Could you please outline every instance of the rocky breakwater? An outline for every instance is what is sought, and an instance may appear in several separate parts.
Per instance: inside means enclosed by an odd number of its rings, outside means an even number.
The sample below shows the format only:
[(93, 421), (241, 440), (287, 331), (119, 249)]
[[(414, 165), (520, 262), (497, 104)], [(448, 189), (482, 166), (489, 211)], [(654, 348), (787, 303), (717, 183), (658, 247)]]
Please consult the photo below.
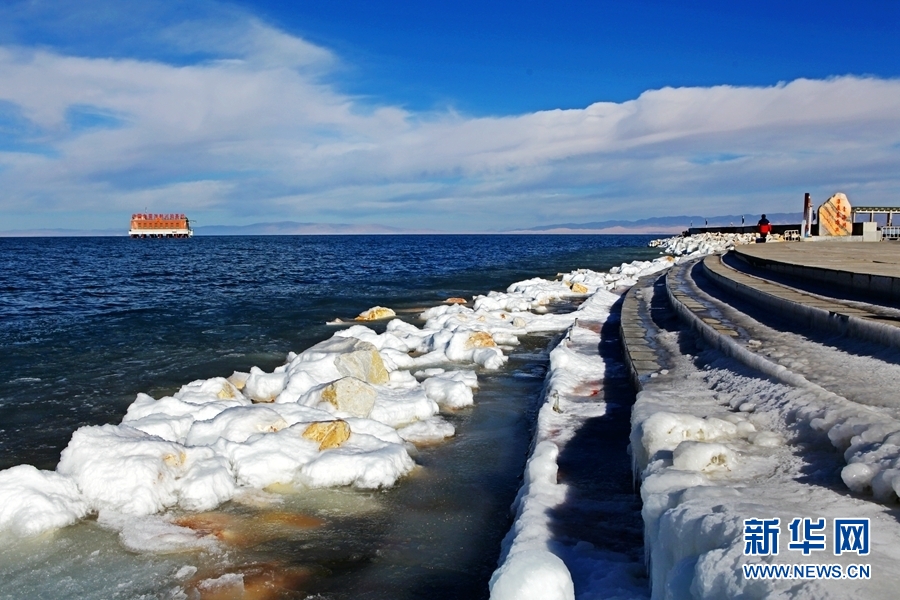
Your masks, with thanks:
[(676, 236), (651, 241), (648, 246), (660, 248), (663, 253), (678, 257), (687, 256), (700, 256), (717, 253), (722, 253), (732, 249), (737, 245), (755, 243), (756, 235), (751, 233), (742, 234), (724, 233), (705, 233), (687, 236)]

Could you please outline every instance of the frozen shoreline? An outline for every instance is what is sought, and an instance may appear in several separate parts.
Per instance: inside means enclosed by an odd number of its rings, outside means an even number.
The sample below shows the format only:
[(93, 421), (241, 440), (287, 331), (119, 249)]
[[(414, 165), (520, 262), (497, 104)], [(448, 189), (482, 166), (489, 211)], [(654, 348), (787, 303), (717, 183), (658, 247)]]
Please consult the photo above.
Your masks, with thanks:
[[(362, 321), (339, 329), (331, 338), (287, 358), (286, 363), (270, 372), (259, 370), (191, 382), (163, 399), (139, 393), (120, 424), (82, 427), (72, 437), (55, 472), (22, 465), (0, 472), (0, 536), (24, 540), (18, 547), (27, 548), (29, 539), (51, 539), (55, 531), (87, 518), (112, 534), (125, 551), (163, 556), (186, 551), (227, 552), (226, 532), (204, 513), (230, 500), (239, 505), (278, 505), (280, 489), (295, 493), (319, 487), (350, 486), (366, 489), (390, 486), (415, 469), (416, 444), (436, 444), (455, 432), (443, 415), (473, 403), (478, 382), (475, 368), (490, 371), (502, 366), (521, 334), (560, 331), (572, 322), (573, 316), (549, 313), (546, 306), (555, 299), (584, 298), (598, 290), (632, 283), (639, 268), (630, 266), (606, 274), (579, 270), (552, 281), (531, 279), (474, 299), (468, 305), (444, 304), (426, 310), (422, 328), (393, 318), (379, 335)], [(371, 317), (391, 319), (390, 311), (375, 310)], [(200, 510), (200, 520), (189, 518)]]
[[(565, 489), (556, 481), (558, 446), (546, 438), (559, 435), (559, 399), (577, 387), (573, 382), (596, 380), (606, 366), (596, 357), (589, 368), (561, 358), (568, 353), (564, 340), (552, 353), (545, 398), (522, 489), (514, 507), (517, 518), (504, 545), (501, 563), (492, 580), (492, 598), (641, 598), (650, 593), (652, 598), (816, 598), (895, 597), (894, 583), (900, 576), (896, 540), (900, 539), (900, 523), (881, 502), (891, 502), (898, 494), (896, 425), (884, 410), (872, 409), (844, 400), (778, 365), (764, 365), (758, 359), (734, 360), (728, 338), (695, 356), (682, 355), (676, 333), (660, 331), (655, 340), (674, 356), (675, 366), (646, 381), (632, 412), (631, 449), (635, 475), (641, 482), (646, 560), (651, 590), (635, 588), (626, 564), (598, 563), (596, 581), (576, 577), (554, 537), (551, 516)], [(780, 519), (781, 555), (745, 556), (744, 519)], [(788, 525), (799, 519), (823, 519), (829, 529), (824, 551), (804, 553), (788, 548)], [(783, 564), (841, 569), (843, 580), (807, 578), (747, 578), (743, 566)], [(837, 519), (867, 519), (871, 526), (871, 553), (837, 552)], [(732, 242), (747, 243), (751, 238), (716, 243), (697, 235), (698, 239), (670, 238), (654, 244), (672, 254), (719, 252)], [(846, 574), (859, 564), (872, 571), (871, 578), (850, 579)], [(566, 341), (586, 334), (575, 325), (567, 330)], [(851, 358), (836, 354), (835, 370)], [(586, 310), (604, 302), (598, 297), (585, 303)], [(652, 288), (642, 290), (649, 299)]]
[[(880, 500), (889, 500), (895, 473), (892, 429), (873, 412), (854, 406), (827, 407), (819, 390), (761, 377), (718, 350), (679, 358), (677, 367), (639, 392), (632, 419), (632, 454), (642, 484), (643, 514), (652, 590), (648, 591), (634, 563), (584, 544), (562, 552), (554, 540), (554, 509), (567, 495), (567, 486), (556, 481), (559, 454), (585, 421), (606, 412), (605, 403), (585, 401), (585, 390), (616, 366), (585, 350), (600, 343), (597, 328), (608, 321), (614, 304), (638, 279), (686, 260), (750, 241), (739, 236), (707, 235), (661, 240), (655, 245), (670, 256), (624, 264), (601, 273), (581, 268), (551, 280), (532, 278), (461, 304), (448, 303), (425, 310), (421, 329), (394, 318), (379, 335), (361, 320), (299, 354), (290, 354), (285, 364), (270, 373), (259, 370), (193, 382), (165, 399), (139, 395), (120, 424), (81, 428), (73, 437), (56, 472), (42, 471), (24, 465), (0, 472), (0, 535), (34, 536), (94, 515), (129, 551), (156, 554), (217, 547), (221, 541), (178, 516), (211, 509), (226, 501), (272, 502), (280, 485), (296, 490), (348, 486), (369, 489), (394, 485), (415, 468), (415, 445), (439, 443), (456, 432), (443, 415), (476, 402), (477, 369), (501, 368), (519, 336), (537, 332), (561, 332), (565, 339), (552, 350), (530, 458), (514, 509), (516, 519), (502, 547), (500, 564), (491, 581), (491, 598), (571, 598), (718, 597), (741, 594), (749, 598), (848, 596), (891, 597), (890, 581), (900, 575), (893, 540), (900, 539), (900, 527), (882, 504), (846, 493), (840, 474), (856, 494), (872, 488)], [(781, 518), (782, 527), (802, 516), (829, 519), (865, 516), (879, 532), (868, 560), (880, 581), (745, 580), (739, 567), (752, 561), (743, 556), (741, 523), (744, 518)], [(791, 556), (792, 562), (852, 564), (859, 556)], [(579, 309), (566, 315), (546, 312), (550, 301), (584, 297)], [(803, 483), (810, 467), (839, 473), (826, 482)], [(678, 353), (673, 334), (663, 333), (659, 341)], [(391, 319), (393, 313), (376, 307), (367, 317)], [(834, 448), (847, 452), (846, 459), (834, 455)]]

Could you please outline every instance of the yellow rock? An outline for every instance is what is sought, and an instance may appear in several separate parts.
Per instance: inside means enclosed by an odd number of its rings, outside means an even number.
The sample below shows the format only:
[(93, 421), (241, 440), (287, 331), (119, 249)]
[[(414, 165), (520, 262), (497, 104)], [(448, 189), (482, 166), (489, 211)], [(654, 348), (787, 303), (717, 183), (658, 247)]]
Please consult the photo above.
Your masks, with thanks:
[(496, 347), (497, 345), (489, 332), (480, 331), (472, 333), (466, 342), (466, 348), (470, 349), (473, 348), (477, 348)]
[(585, 294), (589, 291), (587, 287), (580, 283), (577, 282), (573, 283), (571, 288), (572, 292), (580, 294)]
[(287, 512), (265, 512), (260, 515), (261, 521), (267, 524), (297, 528), (303, 529), (319, 527), (325, 523), (320, 519), (312, 516), (303, 514)]
[(354, 377), (345, 377), (326, 386), (321, 395), (322, 401), (330, 403), (339, 410), (350, 414), (355, 417), (367, 418), (374, 406), (377, 395), (376, 390), (370, 385), (363, 381)]
[(338, 355), (335, 359), (334, 364), (338, 371), (343, 375), (356, 378), (371, 384), (383, 384), (388, 382), (390, 378), (379, 353), (373, 345), (368, 343), (360, 343), (358, 350)]
[(338, 447), (350, 437), (350, 427), (344, 420), (336, 420), (335, 421), (313, 422), (305, 430), (302, 435), (306, 438), (319, 443), (319, 450), (329, 449)]
[(229, 382), (227, 382), (217, 394), (217, 398), (225, 400), (230, 399), (234, 399), (239, 388), (235, 385)]
[(233, 385), (239, 391), (244, 389), (246, 382), (249, 377), (249, 373), (235, 371), (232, 375), (227, 378), (227, 381)]
[[(302, 590), (312, 576), (307, 568), (278, 563), (257, 564), (233, 566), (225, 571), (202, 571), (186, 584), (188, 597), (203, 600), (274, 600), (287, 597), (296, 597), (297, 592)], [(231, 574), (234, 577), (224, 577)]]
[(466, 304), (467, 302), (464, 298), (458, 297), (453, 297), (445, 300), (445, 303), (452, 304)]
[(186, 454), (183, 452), (179, 452), (177, 455), (172, 453), (168, 453), (162, 457), (165, 464), (171, 467), (176, 467), (180, 466), (185, 463), (186, 458)]
[(396, 315), (395, 311), (389, 308), (377, 306), (360, 313), (355, 320), (360, 321), (370, 321), (392, 317)]

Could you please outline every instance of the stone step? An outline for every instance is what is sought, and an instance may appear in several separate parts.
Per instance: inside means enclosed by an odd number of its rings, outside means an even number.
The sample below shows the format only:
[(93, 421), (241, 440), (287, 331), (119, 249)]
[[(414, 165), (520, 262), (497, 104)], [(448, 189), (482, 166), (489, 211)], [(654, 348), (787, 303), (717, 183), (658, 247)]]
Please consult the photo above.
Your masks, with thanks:
[(656, 342), (661, 330), (668, 327), (677, 326), (677, 317), (673, 312), (666, 296), (664, 275), (655, 274), (640, 279), (626, 294), (623, 300), (620, 321), (620, 334), (624, 350), (625, 360), (630, 369), (632, 382), (637, 390), (641, 390), (648, 379), (664, 377), (671, 366), (672, 360), (667, 351)]
[[(900, 348), (900, 314), (895, 310), (877, 305), (854, 303), (809, 292), (735, 269), (728, 265), (721, 255), (711, 255), (702, 260), (703, 272), (714, 284), (759, 306), (766, 307), (797, 320), (797, 324), (806, 327), (827, 330), (872, 342)], [(686, 306), (694, 310), (694, 306), (686, 301)]]

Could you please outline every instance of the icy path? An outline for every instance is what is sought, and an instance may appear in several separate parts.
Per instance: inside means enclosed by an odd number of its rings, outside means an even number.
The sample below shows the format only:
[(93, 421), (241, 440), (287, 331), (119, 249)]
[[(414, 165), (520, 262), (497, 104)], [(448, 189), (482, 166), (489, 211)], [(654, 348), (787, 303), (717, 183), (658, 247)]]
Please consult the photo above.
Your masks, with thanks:
[[(893, 598), (900, 569), (897, 565), (900, 528), (895, 512), (865, 497), (849, 495), (841, 480), (844, 458), (834, 452), (820, 391), (812, 387), (796, 387), (767, 377), (715, 350), (698, 346), (695, 335), (678, 326), (670, 316), (660, 314), (658, 302), (651, 318), (644, 300), (643, 308), (651, 329), (647, 333), (665, 356), (666, 372), (645, 378), (633, 412), (632, 446), (635, 450), (635, 465), (642, 477), (643, 511), (653, 598)], [(833, 518), (871, 518), (872, 548), (870, 556), (833, 556), (832, 548), (806, 556), (797, 551), (786, 551), (787, 525), (796, 517)], [(801, 580), (749, 580), (743, 577), (742, 565), (765, 562), (772, 564), (870, 564), (872, 579), (831, 581)], [(744, 557), (743, 519), (782, 519), (782, 552), (779, 556)], [(645, 280), (641, 294), (646, 299), (654, 298), (654, 289)]]
[(808, 332), (798, 333), (787, 330), (791, 324), (766, 311), (753, 306), (716, 288), (703, 274), (699, 266), (681, 265), (673, 273), (675, 285), (684, 290), (720, 320), (731, 324), (739, 334), (738, 340), (753, 352), (848, 400), (873, 407), (884, 407), (887, 414), (894, 418), (900, 417), (900, 397), (893, 393), (900, 381), (900, 350), (822, 332)]
[(539, 412), (534, 452), (526, 468), (525, 481), (516, 503), (516, 521), (504, 543), (500, 567), (491, 580), (491, 598), (515, 600), (569, 598), (648, 598), (649, 592), (643, 566), (640, 503), (635, 491), (627, 449), (630, 409), (635, 395), (623, 362), (618, 328), (618, 297), (600, 292), (578, 311), (579, 317), (551, 353), (544, 404)]

